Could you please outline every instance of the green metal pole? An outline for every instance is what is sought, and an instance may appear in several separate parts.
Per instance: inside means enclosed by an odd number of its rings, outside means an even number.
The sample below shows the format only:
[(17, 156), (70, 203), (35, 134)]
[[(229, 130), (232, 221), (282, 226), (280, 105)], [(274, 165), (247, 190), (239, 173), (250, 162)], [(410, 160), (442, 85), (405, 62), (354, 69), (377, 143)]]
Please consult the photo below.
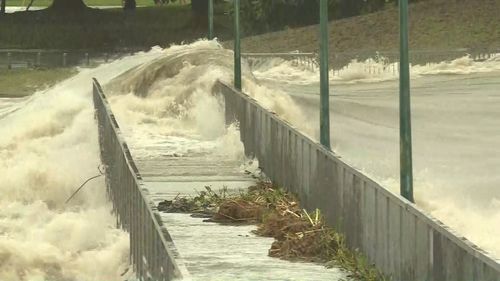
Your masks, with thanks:
[(410, 201), (414, 203), (413, 190), (412, 152), (411, 119), (410, 90), (410, 80), (408, 36), (408, 0), (399, 0), (400, 12), (400, 189), (401, 195)]
[(328, 59), (329, 55), (328, 46), (329, 41), (328, 26), (328, 0), (321, 0), (320, 3), (320, 141), (322, 145), (331, 150), (330, 139), (330, 134), (329, 89), (329, 72)]
[(209, 27), (208, 34), (208, 39), (210, 40), (214, 39), (214, 11), (213, 0), (208, 0), (208, 21), (209, 19), (208, 26)]
[(234, 84), (235, 88), (241, 90), (242, 86), (241, 77), (241, 56), (240, 33), (240, 19), (239, 21), (240, 13), (240, 0), (234, 0), (234, 31), (235, 35), (234, 44)]

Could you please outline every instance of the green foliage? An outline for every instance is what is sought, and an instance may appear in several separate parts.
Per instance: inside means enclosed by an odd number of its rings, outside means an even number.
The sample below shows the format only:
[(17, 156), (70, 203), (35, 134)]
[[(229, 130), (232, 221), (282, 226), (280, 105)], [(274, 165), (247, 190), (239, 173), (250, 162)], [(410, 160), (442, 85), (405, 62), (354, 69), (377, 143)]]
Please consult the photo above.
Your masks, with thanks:
[[(303, 26), (319, 23), (319, 0), (241, 0), (242, 20), (242, 25), (248, 33), (255, 33), (267, 31), (277, 30), (287, 26)], [(329, 9), (330, 19), (338, 19), (360, 15), (377, 11), (384, 9), (389, 3), (397, 4), (397, 0), (329, 0)], [(416, 2), (420, 0), (410, 0), (410, 2)]]
[[(122, 2), (117, 0), (84, 0), (84, 3), (89, 6), (121, 6)], [(27, 2), (29, 2), (30, 1), (22, 0), (7, 0), (6, 4), (9, 6), (26, 6)], [(53, 1), (54, 0), (35, 0), (33, 4), (33, 6), (43, 7), (47, 7), (51, 5)], [(136, 0), (137, 5), (140, 6), (153, 6), (155, 5), (153, 0)]]
[(336, 267), (341, 268), (349, 272), (349, 277), (355, 280), (366, 281), (383, 281), (388, 280), (358, 251), (349, 249), (345, 241), (345, 237), (334, 229), (326, 225), (326, 220), (318, 209), (311, 213), (301, 208), (300, 203), (295, 196), (281, 188), (277, 188), (270, 182), (260, 182), (255, 185), (239, 192), (228, 193), (226, 188), (216, 192), (209, 187), (194, 197), (182, 198), (178, 197), (171, 201), (161, 202), (158, 207), (158, 211), (194, 213), (198, 216), (204, 214), (212, 218), (206, 221), (225, 223), (258, 223), (258, 229), (253, 232), (257, 235), (276, 238), (269, 252), (270, 256), (288, 260), (295, 260), (321, 263), (328, 267)]
[(253, 33), (279, 29), (285, 26), (307, 25), (316, 23), (318, 16), (318, 0), (298, 1), (276, 0), (271, 1), (267, 0), (249, 0), (241, 2), (241, 16), (244, 29)]
[(63, 80), (72, 76), (77, 73), (76, 69), (70, 68), (57, 68), (55, 69), (14, 69), (12, 70), (0, 69), (0, 85), (3, 85), (0, 89), (0, 97), (18, 97), (27, 96), (33, 94), (37, 91), (40, 91), (48, 88)]
[[(148, 48), (157, 45), (165, 47), (175, 43), (190, 42), (206, 35), (206, 29), (196, 27), (193, 23), (193, 14), (189, 6), (173, 5), (168, 5), (163, 7), (140, 7), (132, 14), (125, 14), (122, 8), (101, 10), (97, 9), (89, 9), (80, 15), (69, 17), (64, 15), (52, 13), (48, 10), (7, 14), (0, 19), (1, 24), (0, 33), (0, 48), (64, 49), (114, 51), (112, 50)], [(230, 16), (223, 14), (217, 14), (215, 18), (215, 25), (217, 37), (223, 40), (231, 36), (232, 32), (232, 21)]]

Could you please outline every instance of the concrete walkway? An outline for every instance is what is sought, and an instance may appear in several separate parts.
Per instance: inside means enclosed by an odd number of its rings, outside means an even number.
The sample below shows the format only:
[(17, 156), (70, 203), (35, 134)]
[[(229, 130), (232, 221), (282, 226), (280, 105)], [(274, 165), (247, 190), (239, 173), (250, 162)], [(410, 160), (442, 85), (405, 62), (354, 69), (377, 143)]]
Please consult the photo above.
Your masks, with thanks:
[[(321, 265), (305, 263), (294, 263), (273, 258), (266, 256), (274, 239), (258, 237), (250, 233), (256, 226), (230, 226), (204, 222), (199, 218), (194, 218), (186, 214), (173, 214), (163, 213), (162, 218), (168, 229), (181, 255), (187, 264), (188, 268), (195, 280), (243, 280), (247, 281), (276, 280), (330, 280), (346, 280), (346, 274), (337, 269), (327, 269)], [(226, 186), (230, 189), (246, 188), (256, 182), (242, 167), (242, 162), (229, 160), (213, 147), (208, 147), (185, 154), (178, 154), (172, 151), (173, 142), (187, 142), (191, 141), (190, 146), (199, 147), (194, 140), (189, 140), (167, 137), (163, 143), (147, 147), (131, 144), (131, 150), (152, 199), (157, 203), (166, 199), (171, 199), (178, 195), (195, 195), (206, 186), (211, 186), (214, 191)]]

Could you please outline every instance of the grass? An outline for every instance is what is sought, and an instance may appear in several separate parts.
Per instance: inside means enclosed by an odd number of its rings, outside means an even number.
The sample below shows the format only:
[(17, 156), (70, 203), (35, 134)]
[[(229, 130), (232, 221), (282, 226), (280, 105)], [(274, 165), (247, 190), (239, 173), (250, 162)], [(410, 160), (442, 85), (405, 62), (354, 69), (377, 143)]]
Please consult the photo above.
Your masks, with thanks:
[[(10, 14), (0, 17), (0, 48), (29, 48), (113, 50), (126, 48), (145, 49), (155, 45), (166, 47), (173, 43), (190, 42), (198, 38), (206, 36), (207, 28), (206, 23), (196, 24), (189, 6), (169, 5), (162, 7), (148, 7), (138, 8), (134, 14), (126, 14), (120, 9), (112, 9), (106, 10), (90, 9), (80, 15), (69, 18), (54, 14), (47, 10)], [(458, 1), (436, 0), (426, 0), (410, 5), (410, 46), (412, 50), (446, 50), (466, 48), (471, 49), (489, 49), (500, 48), (500, 0), (466, 0)], [(376, 13), (334, 21), (330, 25), (330, 58), (334, 63), (340, 53), (358, 53), (369, 52), (371, 56), (376, 51), (397, 51), (399, 43), (398, 10), (390, 4), (387, 9)], [(245, 37), (242, 41), (242, 52), (282, 52), (299, 50), (306, 52), (318, 52), (318, 26), (308, 26), (255, 36), (255, 30), (243, 30)], [(223, 3), (217, 7), (215, 18), (215, 31), (218, 38), (222, 41), (232, 40), (232, 17), (225, 13)], [(109, 4), (113, 0), (89, 0), (88, 4)], [(139, 2), (151, 6), (153, 1)], [(228, 41), (225, 47), (232, 48), (232, 43)], [(21, 0), (9, 0), (9, 3), (14, 3)]]
[(158, 211), (169, 212), (195, 213), (195, 216), (203, 216), (209, 219), (205, 221), (229, 224), (253, 223), (259, 225), (254, 233), (260, 236), (271, 237), (275, 239), (269, 251), (269, 256), (288, 260), (321, 263), (328, 267), (334, 266), (342, 268), (349, 272), (349, 276), (356, 280), (369, 281), (382, 281), (386, 279), (373, 265), (369, 264), (364, 256), (357, 251), (351, 251), (346, 245), (344, 236), (337, 232), (332, 228), (326, 225), (325, 220), (319, 210), (309, 213), (302, 209), (296, 197), (282, 189), (273, 187), (271, 183), (262, 182), (239, 193), (230, 193), (225, 189), (215, 193), (210, 187), (206, 187), (206, 191), (200, 192), (198, 196), (191, 198), (178, 197), (171, 201), (161, 202), (158, 207)]
[[(89, 6), (121, 6), (123, 1), (119, 0), (84, 0), (85, 4)], [(25, 6), (30, 2), (27, 0), (7, 0), (7, 6)], [(35, 0), (33, 6), (43, 7), (47, 7), (52, 4), (52, 0)], [(154, 0), (136, 0), (137, 6), (154, 6)]]
[[(414, 50), (450, 50), (464, 48), (476, 49), (495, 48), (500, 48), (500, 0), (464, 0), (460, 1), (438, 0), (427, 0), (410, 5), (409, 11), (410, 39), (410, 48)], [(391, 4), (387, 9), (376, 13), (334, 21), (329, 25), (330, 39), (330, 49), (331, 61), (335, 61), (335, 55), (345, 52), (351, 52), (398, 51), (399, 41), (399, 34), (398, 9)], [(281, 52), (299, 50), (307, 52), (318, 52), (319, 48), (318, 34), (319, 26), (309, 26), (270, 33), (260, 36), (250, 36), (242, 40), (242, 50), (246, 52)], [(227, 47), (232, 46), (229, 42)]]
[(0, 70), (0, 98), (5, 97), (21, 97), (30, 95), (38, 90), (42, 90), (54, 85), (59, 82), (76, 74), (76, 70), (72, 68), (59, 68), (55, 69), (23, 69), (5, 70), (7, 69)]
[[(103, 10), (89, 9), (82, 13), (68, 17), (64, 15), (56, 14), (49, 10), (34, 11), (10, 14), (0, 17), (0, 39), (0, 48), (66, 49), (75, 50), (112, 50), (128, 48), (137, 49), (145, 49), (156, 45), (167, 47), (173, 43), (190, 42), (206, 35), (208, 29), (205, 22), (196, 22), (189, 6), (169, 5), (162, 7), (146, 7), (138, 8), (135, 13), (129, 14), (124, 13), (122, 9), (109, 9)], [(219, 38), (224, 39), (232, 34), (232, 22), (230, 16), (225, 14), (218, 9), (216, 14), (215, 27)]]

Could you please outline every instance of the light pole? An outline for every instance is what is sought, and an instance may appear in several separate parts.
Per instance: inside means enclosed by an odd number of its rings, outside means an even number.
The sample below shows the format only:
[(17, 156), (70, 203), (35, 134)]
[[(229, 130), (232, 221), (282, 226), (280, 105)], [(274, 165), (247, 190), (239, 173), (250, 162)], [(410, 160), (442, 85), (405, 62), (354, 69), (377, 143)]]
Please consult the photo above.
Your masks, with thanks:
[(328, 18), (328, 0), (321, 0), (320, 3), (320, 143), (328, 149), (331, 149), (330, 140), (330, 123), (329, 100), (329, 68), (328, 64), (329, 50)]
[(242, 90), (241, 73), (241, 56), (240, 33), (240, 22), (239, 18), (240, 14), (240, 0), (234, 0), (234, 31), (235, 35), (234, 44), (234, 85), (238, 90)]
[(410, 78), (408, 41), (408, 0), (399, 0), (400, 15), (400, 191), (401, 195), (410, 201), (414, 203), (413, 190), (412, 152), (411, 116), (410, 87)]

